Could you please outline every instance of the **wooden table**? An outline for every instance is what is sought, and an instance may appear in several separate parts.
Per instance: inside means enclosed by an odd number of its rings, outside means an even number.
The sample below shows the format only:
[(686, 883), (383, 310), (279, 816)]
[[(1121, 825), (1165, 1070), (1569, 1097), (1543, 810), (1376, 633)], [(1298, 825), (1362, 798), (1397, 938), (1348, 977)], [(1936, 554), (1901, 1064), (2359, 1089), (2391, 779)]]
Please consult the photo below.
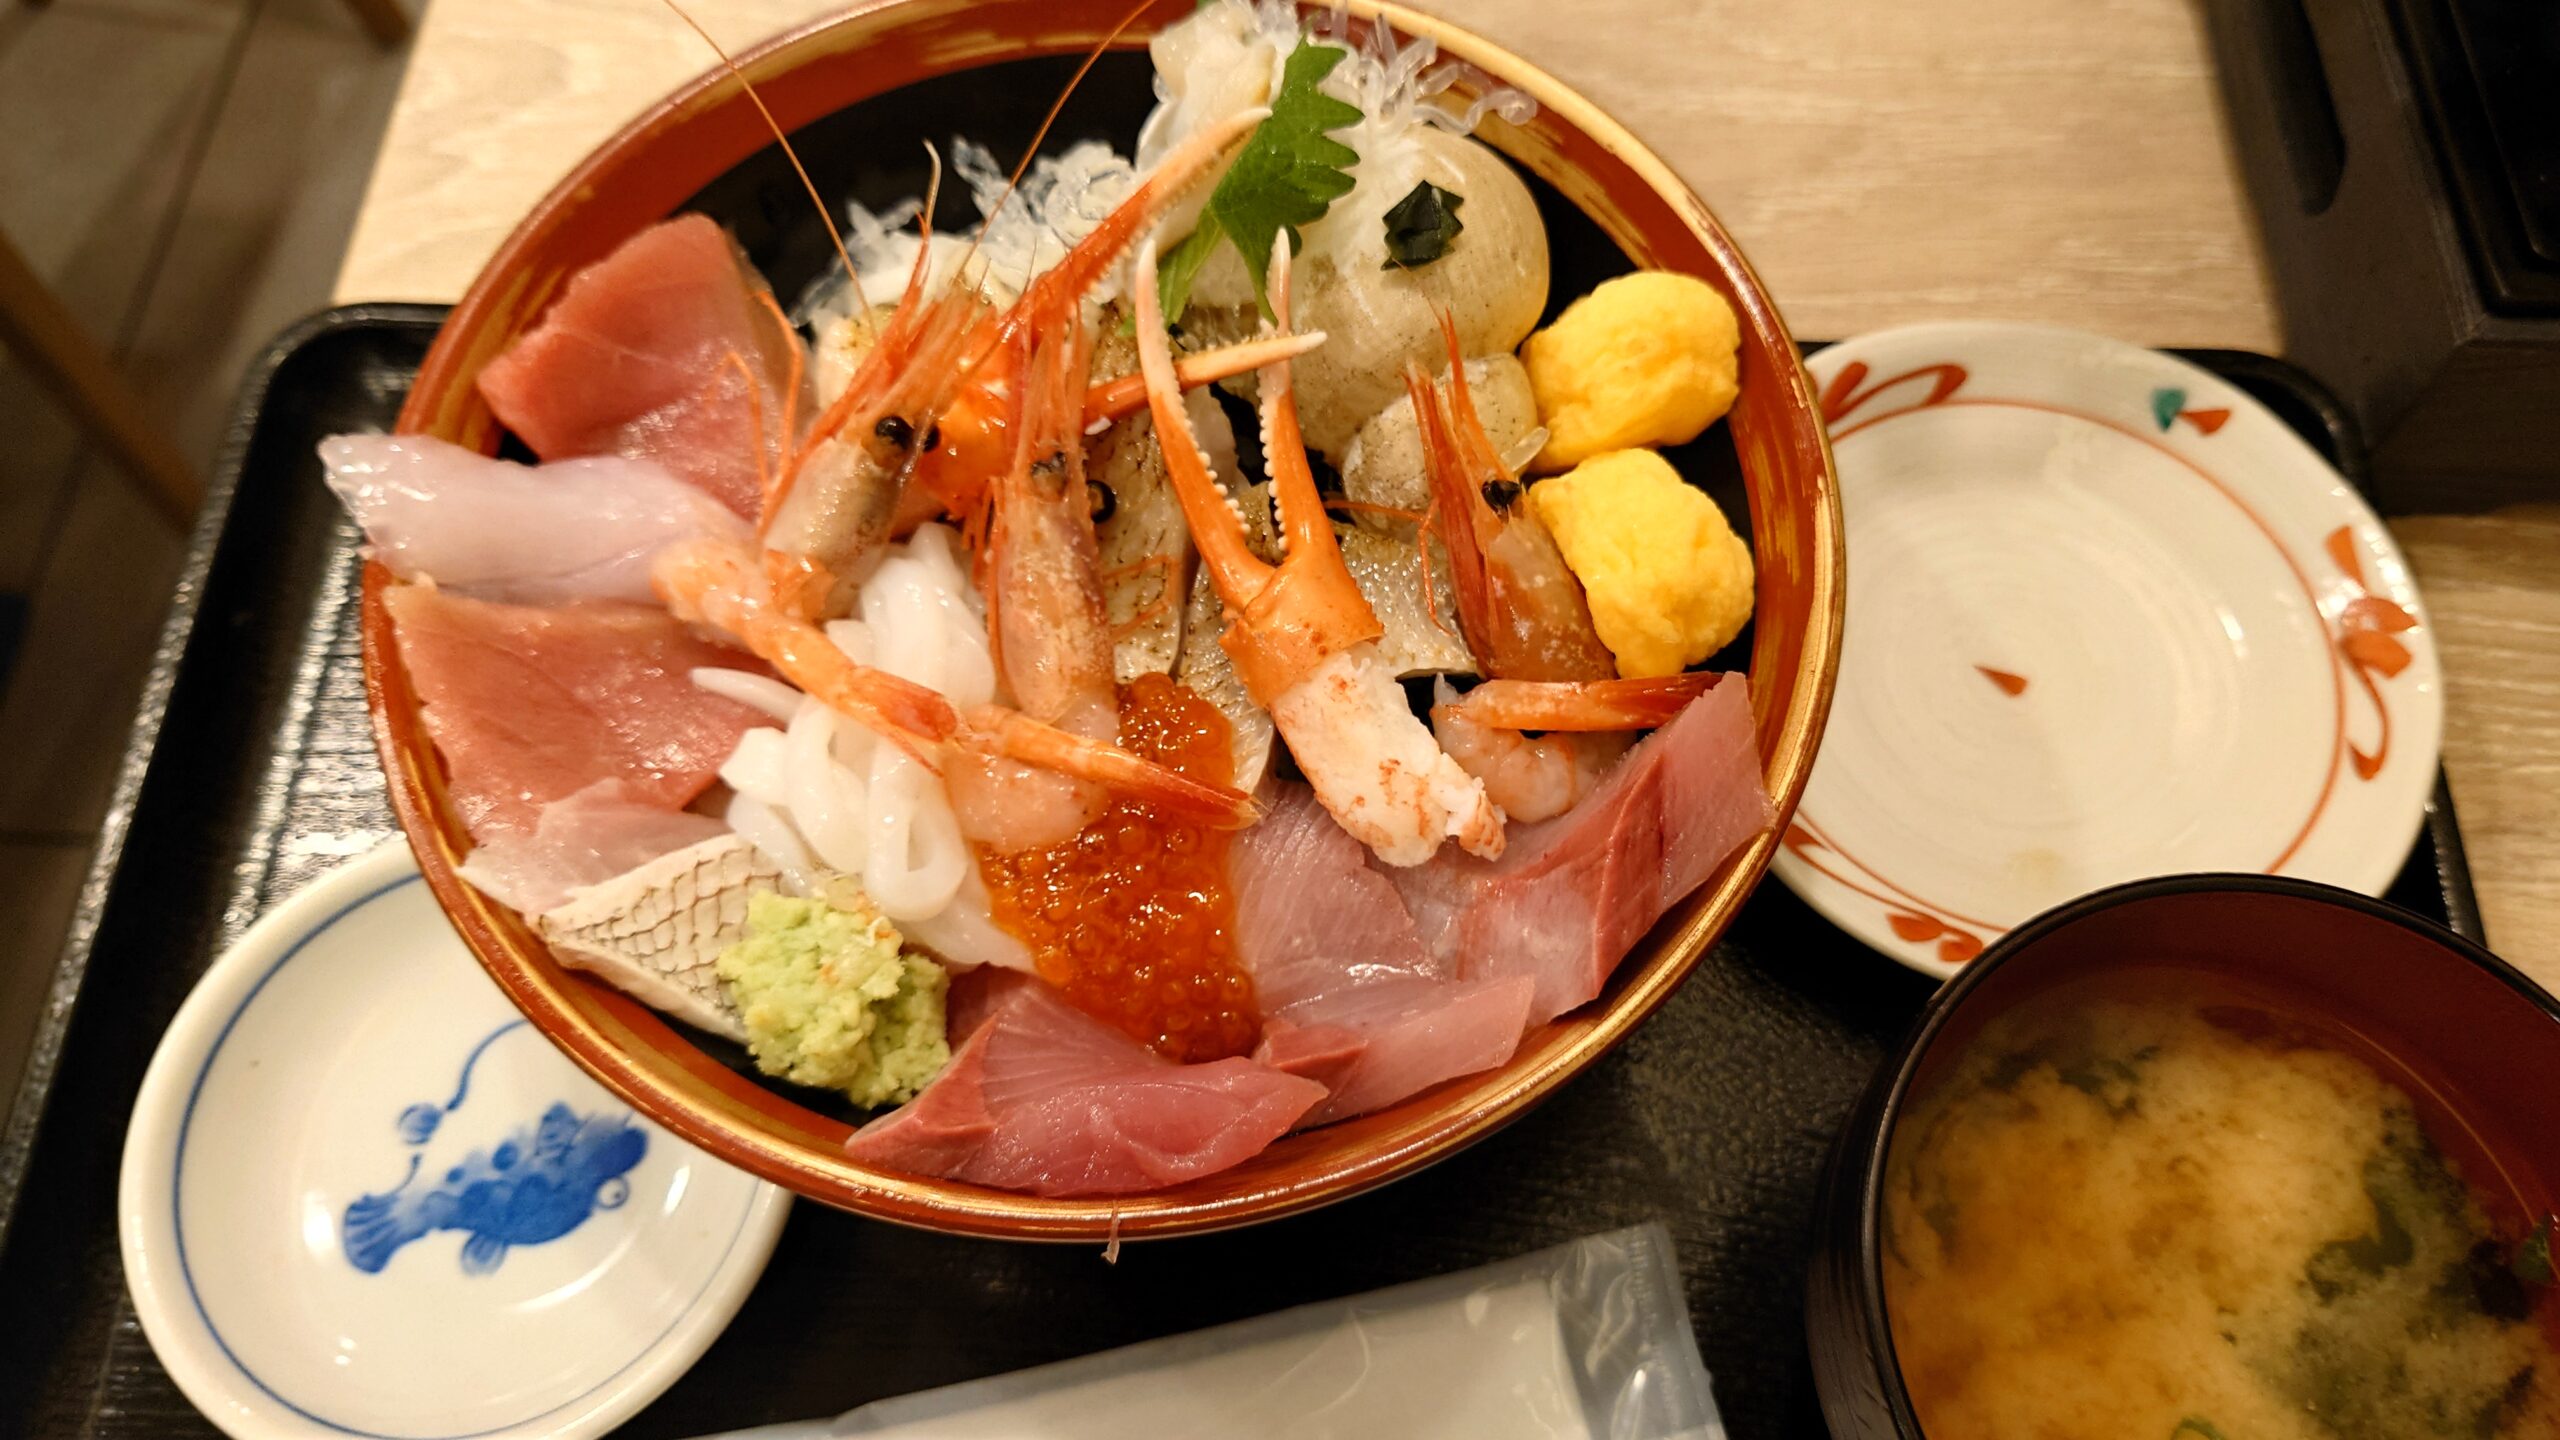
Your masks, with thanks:
[[(2013, 317), (2073, 325), (2147, 343), (2281, 351), (2281, 334), (2197, 18), (2186, 0), (1979, 0), (1963, 6), (1916, 6), (1885, 0), (1695, 0), (1681, 7), (1636, 0), (1443, 0), (1441, 8), (1604, 101), (1702, 193), (1747, 249), (1800, 334), (1831, 337), (1932, 317)], [(429, 8), (336, 291), (342, 300), (454, 300), (506, 231), (573, 162), (653, 98), (707, 67), (710, 58), (671, 12), (646, 0), (437, 0)], [(2493, 943), (2545, 983), (2560, 989), (2560, 505), (2477, 518), (2413, 517), (2394, 523), (2424, 582), (2448, 677), (2446, 757)], [(696, 16), (725, 43), (745, 43), (833, 7), (813, 0), (691, 0)]]

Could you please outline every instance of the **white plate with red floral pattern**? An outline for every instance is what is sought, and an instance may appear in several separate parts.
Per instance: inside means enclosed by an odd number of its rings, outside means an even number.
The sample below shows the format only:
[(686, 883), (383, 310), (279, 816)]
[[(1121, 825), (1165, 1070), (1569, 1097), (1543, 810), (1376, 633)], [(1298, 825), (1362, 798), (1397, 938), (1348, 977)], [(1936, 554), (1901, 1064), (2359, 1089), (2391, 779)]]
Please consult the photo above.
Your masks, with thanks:
[(2103, 886), (2153, 875), (2207, 871), (2282, 873), (2380, 894), (2406, 862), (2439, 769), (2442, 680), (2429, 626), (2404, 556), (2350, 484), (2281, 419), (2230, 383), (2175, 357), (2087, 333), (2009, 323), (1939, 323), (1884, 330), (1830, 347), (1809, 360), (1837, 457), (1850, 574), (1843, 647), (1829, 729), (1774, 869), (1818, 911), (1891, 958), (1942, 978), (2030, 915)]

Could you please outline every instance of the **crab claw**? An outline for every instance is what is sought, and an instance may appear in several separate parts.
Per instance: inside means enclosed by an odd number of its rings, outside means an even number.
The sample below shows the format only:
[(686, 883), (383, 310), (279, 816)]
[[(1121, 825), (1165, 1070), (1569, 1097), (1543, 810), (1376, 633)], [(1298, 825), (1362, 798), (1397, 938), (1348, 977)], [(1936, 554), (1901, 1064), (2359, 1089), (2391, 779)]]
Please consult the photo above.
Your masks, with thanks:
[[(1326, 331), (1313, 331), (1269, 336), (1181, 356), (1174, 362), (1175, 381), (1186, 392), (1308, 353), (1326, 341)], [(1142, 372), (1096, 383), (1086, 391), (1084, 415), (1088, 424), (1120, 419), (1146, 406), (1146, 380)]]
[[(1452, 760), (1410, 710), (1396, 678), (1373, 642), (1384, 630), (1348, 572), (1306, 459), (1285, 356), (1261, 369), (1263, 441), (1286, 555), (1277, 567), (1252, 554), (1235, 503), (1210, 473), (1184, 411), (1156, 292), (1156, 245), (1151, 237), (1139, 247), (1135, 296), (1141, 365), (1170, 480), (1206, 569), (1231, 618), (1220, 642), (1249, 693), (1267, 709), (1328, 813), (1387, 864), (1410, 866), (1428, 859), (1450, 837), (1477, 856), (1496, 857), (1503, 847), (1503, 817), (1479, 783)], [(1287, 238), (1276, 243), (1268, 292), (1283, 329), (1289, 315)]]
[[(1382, 627), (1344, 564), (1299, 442), (1285, 356), (1263, 366), (1265, 450), (1282, 514), (1285, 557), (1276, 568), (1252, 553), (1236, 503), (1211, 473), (1185, 410), (1156, 292), (1157, 246), (1152, 237), (1140, 246), (1135, 296), (1138, 346), (1148, 402), (1160, 436), (1168, 475), (1211, 581), (1234, 619), (1221, 639), (1247, 689), (1263, 705), (1305, 678), (1328, 655), (1383, 634)], [(1274, 269), (1273, 304), (1286, 313), (1286, 267)]]

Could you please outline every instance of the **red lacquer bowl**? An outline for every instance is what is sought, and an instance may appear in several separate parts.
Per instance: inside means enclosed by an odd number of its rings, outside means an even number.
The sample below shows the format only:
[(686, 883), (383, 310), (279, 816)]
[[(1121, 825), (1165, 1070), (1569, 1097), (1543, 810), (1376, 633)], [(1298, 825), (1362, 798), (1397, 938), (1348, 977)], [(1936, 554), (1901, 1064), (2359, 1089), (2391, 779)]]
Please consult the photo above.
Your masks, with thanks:
[[(1521, 127), (1490, 119), (1479, 133), (1574, 210), (1613, 264), (1691, 271), (1726, 293), (1741, 323), (1741, 400), (1708, 442), (1749, 510), (1759, 589), (1748, 664), (1760, 756), (1781, 824), (1728, 863), (1638, 946), (1597, 1001), (1531, 1033), (1504, 1068), (1445, 1084), (1385, 1111), (1289, 1137), (1235, 1170), (1152, 1194), (1097, 1200), (1047, 1200), (864, 1168), (841, 1153), (849, 1127), (731, 1070), (635, 1001), (560, 968), (515, 914), (486, 900), (455, 874), (470, 842), (451, 803), (381, 599), (392, 577), (377, 565), (365, 573), (363, 623), (370, 702), (393, 803), (429, 882), (471, 950), (529, 1018), (607, 1087), (684, 1139), (805, 1196), (879, 1218), (957, 1232), (1040, 1240), (1098, 1240), (1206, 1231), (1279, 1217), (1351, 1195), (1443, 1158), (1518, 1116), (1629, 1033), (1679, 985), (1761, 877), (1807, 774), (1832, 694), (1842, 607), (1841, 520), (1824, 429), (1792, 341), (1757, 276), (1707, 208), (1649, 151), (1582, 97), (1518, 57), (1444, 22), (1395, 5), (1352, 0), (1353, 31), (1383, 23), (1534, 97), (1539, 113)], [(494, 452), (499, 428), (472, 384), (482, 365), (533, 323), (569, 276), (648, 224), (690, 205), (711, 210), (756, 247), (756, 218), (722, 213), (717, 182), (767, 149), (771, 139), (735, 77), (717, 68), (651, 109), (574, 170), (509, 237), (446, 323), (415, 383), (398, 428)], [(791, 32), (737, 58), (782, 125), (796, 131), (894, 89), (926, 106), (982, 66), (1088, 51), (1122, 18), (1125, 0), (885, 0)], [(1190, 0), (1164, 0), (1119, 43), (1128, 50), (1193, 8)]]

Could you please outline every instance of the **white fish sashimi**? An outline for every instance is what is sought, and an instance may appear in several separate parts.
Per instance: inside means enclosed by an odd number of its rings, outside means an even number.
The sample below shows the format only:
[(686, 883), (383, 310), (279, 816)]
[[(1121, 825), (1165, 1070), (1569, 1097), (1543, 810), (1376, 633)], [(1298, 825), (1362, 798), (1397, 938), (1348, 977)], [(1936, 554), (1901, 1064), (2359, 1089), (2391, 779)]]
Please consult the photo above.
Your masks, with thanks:
[(532, 831), (497, 835), (476, 847), (458, 869), (463, 878), (484, 893), (530, 917), (555, 908), (579, 890), (620, 876), (651, 860), (722, 834), (725, 828), (718, 819), (638, 799), (624, 781), (605, 779), (542, 807)]
[(1432, 583), (1425, 589), (1421, 569), (1422, 553), (1411, 538), (1395, 539), (1363, 528), (1336, 528), (1344, 563), (1385, 630), (1377, 644), (1388, 668), (1399, 677), (1477, 673), (1476, 661), (1460, 638), (1455, 605), (1455, 583), (1442, 548), (1431, 546)]
[(711, 1033), (743, 1042), (746, 1030), (716, 976), (719, 952), (744, 938), (749, 897), (781, 888), (781, 869), (736, 834), (724, 834), (660, 858), (606, 882), (586, 888), (533, 923), (564, 964), (589, 971), (650, 1006)]
[(319, 448), (330, 487), (367, 535), (377, 557), (403, 579), (426, 579), (481, 599), (538, 605), (590, 598), (654, 602), (648, 576), (650, 558), (669, 542), (698, 537), (745, 540), (747, 527), (718, 501), (652, 462), (604, 456), (528, 466), (490, 458), (440, 440), (420, 436), (346, 435), (323, 440)]
[(1250, 697), (1218, 638), (1226, 624), (1224, 608), (1205, 569), (1195, 572), (1184, 614), (1184, 634), (1174, 678), (1215, 706), (1230, 724), (1231, 783), (1249, 793), (1260, 785), (1271, 758), (1275, 726), (1269, 714)]

